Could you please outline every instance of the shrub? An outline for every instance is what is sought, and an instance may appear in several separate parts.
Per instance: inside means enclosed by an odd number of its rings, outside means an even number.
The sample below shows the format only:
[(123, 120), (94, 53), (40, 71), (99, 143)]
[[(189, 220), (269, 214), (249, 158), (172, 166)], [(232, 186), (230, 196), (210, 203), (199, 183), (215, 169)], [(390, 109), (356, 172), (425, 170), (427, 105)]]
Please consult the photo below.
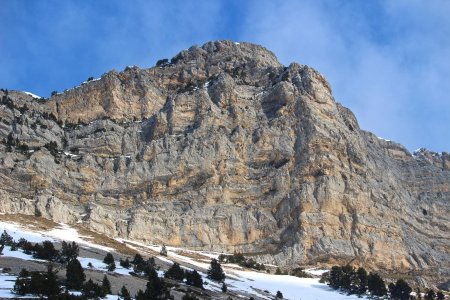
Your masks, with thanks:
[(168, 64), (169, 62), (169, 60), (167, 59), (161, 59), (157, 61), (156, 66), (163, 66)]

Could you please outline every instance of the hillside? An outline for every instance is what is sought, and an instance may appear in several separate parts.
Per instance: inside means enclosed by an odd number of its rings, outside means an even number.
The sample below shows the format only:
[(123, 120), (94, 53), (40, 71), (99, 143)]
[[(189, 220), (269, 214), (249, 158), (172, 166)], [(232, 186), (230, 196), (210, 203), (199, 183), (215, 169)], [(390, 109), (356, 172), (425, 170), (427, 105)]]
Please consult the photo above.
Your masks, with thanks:
[(171, 60), (149, 69), (127, 68), (122, 72), (111, 71), (101, 77), (43, 100), (23, 92), (2, 90), (0, 113), (0, 212), (34, 215), (69, 224), (76, 224), (108, 236), (152, 244), (162, 244), (199, 250), (240, 252), (252, 255), (260, 262), (292, 267), (354, 263), (369, 268), (421, 278), (431, 284), (445, 284), (450, 278), (450, 154), (421, 150), (412, 154), (402, 146), (360, 129), (352, 112), (335, 101), (330, 86), (322, 75), (310, 67), (294, 63), (284, 67), (269, 50), (253, 44), (217, 41), (183, 51)]

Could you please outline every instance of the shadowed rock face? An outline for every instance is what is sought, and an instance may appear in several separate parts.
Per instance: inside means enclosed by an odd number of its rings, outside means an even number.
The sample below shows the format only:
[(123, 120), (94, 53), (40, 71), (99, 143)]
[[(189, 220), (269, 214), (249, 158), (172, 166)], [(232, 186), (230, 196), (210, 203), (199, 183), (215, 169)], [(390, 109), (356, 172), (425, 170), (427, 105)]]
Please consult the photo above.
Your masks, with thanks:
[(149, 69), (129, 68), (120, 73), (111, 71), (98, 80), (89, 82), (44, 101), (39, 101), (21, 92), (0, 91), (3, 104), (0, 108), (0, 137), (5, 140), (0, 146), (0, 212), (38, 214), (58, 222), (81, 223), (90, 229), (116, 237), (199, 249), (235, 251), (257, 254), (260, 261), (292, 266), (321, 263), (325, 264), (353, 262), (371, 268), (433, 276), (437, 283), (450, 278), (450, 156), (422, 150), (412, 155), (401, 145), (380, 139), (371, 133), (361, 130), (351, 111), (335, 102), (329, 85), (321, 74), (309, 67), (294, 63), (287, 67), (282, 66), (271, 52), (258, 45), (221, 41), (210, 43), (181, 52), (170, 63)]

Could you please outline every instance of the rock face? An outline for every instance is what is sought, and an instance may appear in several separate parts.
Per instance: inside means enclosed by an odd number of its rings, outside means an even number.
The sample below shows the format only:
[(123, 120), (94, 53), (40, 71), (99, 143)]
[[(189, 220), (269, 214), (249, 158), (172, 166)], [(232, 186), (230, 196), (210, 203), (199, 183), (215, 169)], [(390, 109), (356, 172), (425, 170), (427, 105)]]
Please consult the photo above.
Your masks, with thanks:
[(0, 212), (35, 214), (61, 222), (80, 223), (93, 230), (113, 236), (147, 242), (221, 251), (235, 251), (254, 254), (261, 261), (288, 266), (353, 262), (371, 268), (422, 275), (433, 275), (436, 283), (450, 279), (450, 155), (422, 150), (412, 155), (402, 145), (377, 138), (374, 134), (361, 130), (352, 112), (334, 101), (330, 87), (324, 77), (310, 67), (294, 63), (287, 67), (280, 64), (271, 52), (258, 45), (220, 41), (183, 51), (167, 63), (149, 69), (129, 68), (120, 73), (112, 71), (95, 80), (45, 100), (37, 100), (23, 92), (1, 91), (0, 124)]

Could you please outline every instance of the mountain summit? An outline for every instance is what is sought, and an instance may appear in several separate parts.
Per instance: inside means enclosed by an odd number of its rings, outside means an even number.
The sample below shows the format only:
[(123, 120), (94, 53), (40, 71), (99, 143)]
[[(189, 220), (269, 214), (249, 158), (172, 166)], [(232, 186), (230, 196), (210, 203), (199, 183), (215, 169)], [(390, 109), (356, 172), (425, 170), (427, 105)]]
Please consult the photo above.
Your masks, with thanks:
[(433, 153), (425, 150), (412, 154), (401, 145), (378, 138), (374, 134), (361, 130), (352, 112), (335, 101), (330, 86), (322, 75), (310, 67), (293, 63), (287, 67), (280, 64), (272, 52), (254, 44), (217, 41), (183, 51), (169, 61), (164, 59), (151, 69), (127, 68), (122, 72), (111, 71), (101, 77), (44, 100), (38, 100), (23, 92), (2, 90), (0, 113), (0, 175), (0, 212), (36, 215), (70, 224), (77, 223), (106, 235), (151, 243), (251, 254), (259, 261), (289, 266), (342, 264), (351, 263), (375, 269), (421, 276), (440, 283), (450, 280), (450, 155)]

